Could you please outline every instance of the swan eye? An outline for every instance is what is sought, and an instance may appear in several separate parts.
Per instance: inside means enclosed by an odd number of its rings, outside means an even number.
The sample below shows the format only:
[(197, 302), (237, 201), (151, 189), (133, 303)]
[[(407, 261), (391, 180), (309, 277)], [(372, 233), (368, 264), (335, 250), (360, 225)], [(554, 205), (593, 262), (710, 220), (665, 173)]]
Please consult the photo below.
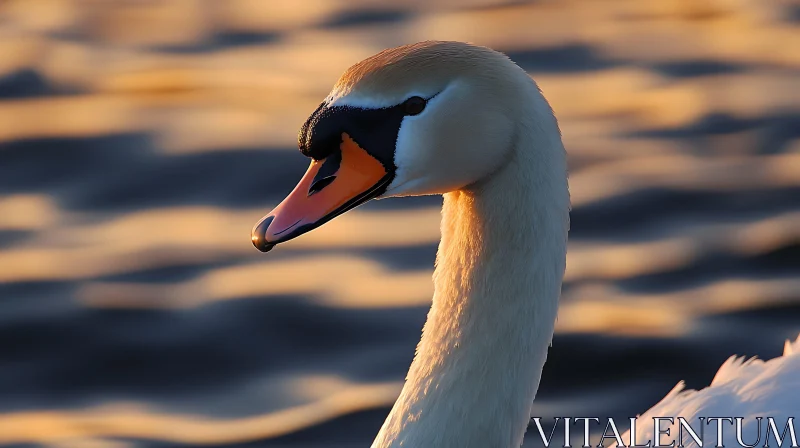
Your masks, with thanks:
[(403, 107), (406, 115), (417, 115), (423, 111), (426, 105), (426, 100), (418, 96), (414, 96), (409, 98), (403, 103)]

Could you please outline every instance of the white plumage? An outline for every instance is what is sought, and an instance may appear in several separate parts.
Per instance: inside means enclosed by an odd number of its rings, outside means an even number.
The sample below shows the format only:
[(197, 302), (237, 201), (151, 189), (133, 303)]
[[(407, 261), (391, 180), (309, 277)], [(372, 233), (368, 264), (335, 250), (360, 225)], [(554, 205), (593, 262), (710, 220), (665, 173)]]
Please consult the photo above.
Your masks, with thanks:
[[(754, 358), (748, 359), (732, 356), (719, 369), (710, 386), (700, 390), (685, 390), (682, 381), (657, 404), (640, 416), (639, 421), (648, 423), (637, 426), (636, 435), (637, 444), (643, 444), (650, 440), (655, 440), (654, 427), (651, 423), (653, 417), (682, 417), (697, 430), (701, 427), (699, 417), (742, 417), (742, 440), (749, 445), (754, 444), (760, 435), (758, 446), (764, 447), (766, 433), (770, 431), (769, 446), (777, 446), (766, 417), (773, 417), (779, 434), (784, 432), (784, 428), (789, 418), (794, 418), (794, 429), (800, 430), (800, 335), (794, 342), (786, 341), (783, 355), (767, 361)], [(734, 422), (722, 421), (722, 441), (728, 446), (739, 446)], [(705, 446), (715, 446), (717, 439), (717, 419), (709, 423), (704, 423), (705, 435), (700, 438)], [(685, 429), (681, 440), (687, 448), (699, 446)], [(677, 440), (679, 422), (672, 425), (663, 424), (662, 428), (671, 428), (671, 436)], [(781, 446), (789, 447), (792, 443), (788, 430)], [(621, 437), (627, 444), (631, 435), (627, 433)], [(797, 431), (795, 440), (800, 441), (800, 431)], [(760, 432), (757, 417), (762, 417)], [(665, 443), (673, 439), (662, 436)]]
[[(372, 448), (519, 448), (529, 422), (531, 408), (553, 333), (565, 264), (570, 205), (566, 155), (553, 111), (531, 78), (505, 56), (489, 49), (455, 42), (425, 42), (384, 51), (348, 69), (322, 106), (354, 108), (367, 112), (390, 110), (414, 95), (428, 100), (424, 112), (403, 117), (394, 142), (392, 177), (384, 196), (443, 194), (442, 239), (437, 253), (432, 306), (403, 390), (373, 444)], [(751, 419), (746, 424), (755, 425), (754, 416), (773, 417), (779, 424), (800, 410), (800, 338), (793, 344), (787, 344), (784, 356), (767, 362), (730, 358), (720, 369), (712, 385), (700, 391), (683, 391), (682, 383), (642, 417), (716, 417), (739, 416)], [(645, 425), (637, 435), (639, 440), (653, 439), (652, 425)], [(755, 433), (745, 428), (745, 438)]]

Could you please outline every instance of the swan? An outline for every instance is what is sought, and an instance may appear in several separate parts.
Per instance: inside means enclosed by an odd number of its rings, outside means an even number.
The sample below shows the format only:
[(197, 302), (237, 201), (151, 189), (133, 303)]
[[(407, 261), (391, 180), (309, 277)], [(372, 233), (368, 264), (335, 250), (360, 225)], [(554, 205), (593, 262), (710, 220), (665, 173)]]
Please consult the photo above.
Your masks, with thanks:
[[(305, 174), (288, 197), (254, 226), (251, 237), (255, 247), (264, 252), (304, 233), (373, 198), (443, 194), (441, 240), (436, 257), (432, 305), (402, 391), (371, 447), (520, 447), (530, 420), (531, 408), (554, 331), (566, 255), (570, 205), (566, 154), (555, 115), (533, 79), (501, 52), (465, 43), (429, 41), (385, 50), (349, 68), (299, 131), (299, 150), (312, 160)], [(769, 408), (769, 398), (796, 412), (800, 397), (800, 337), (794, 345), (787, 345), (786, 355), (766, 363), (732, 361), (724, 366), (710, 390), (726, 394), (681, 392), (675, 388), (656, 411), (702, 412), (703, 394), (711, 395), (717, 402), (742, 403), (742, 413), (764, 412), (777, 417), (782, 409)], [(747, 374), (743, 384), (762, 384), (761, 389), (744, 393), (735, 373)], [(787, 382), (784, 389), (769, 383), (777, 379)], [(751, 401), (763, 407), (752, 409), (746, 405)], [(752, 394), (768, 398), (755, 401)]]

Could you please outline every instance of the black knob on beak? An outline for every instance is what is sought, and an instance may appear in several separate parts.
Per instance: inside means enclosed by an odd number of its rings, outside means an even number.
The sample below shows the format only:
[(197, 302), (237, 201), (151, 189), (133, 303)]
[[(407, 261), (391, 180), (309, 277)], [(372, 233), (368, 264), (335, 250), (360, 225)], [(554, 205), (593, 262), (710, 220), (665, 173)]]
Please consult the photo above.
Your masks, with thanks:
[(275, 217), (272, 216), (266, 217), (255, 226), (252, 232), (251, 237), (252, 242), (256, 249), (262, 252), (268, 252), (276, 245), (266, 241), (266, 232)]

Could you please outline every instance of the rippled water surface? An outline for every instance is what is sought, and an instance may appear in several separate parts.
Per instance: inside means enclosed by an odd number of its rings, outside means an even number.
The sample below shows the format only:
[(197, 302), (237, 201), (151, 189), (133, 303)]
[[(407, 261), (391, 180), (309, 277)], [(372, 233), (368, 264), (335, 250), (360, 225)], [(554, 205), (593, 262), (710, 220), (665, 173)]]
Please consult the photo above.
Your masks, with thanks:
[(296, 150), (296, 132), (346, 67), (386, 47), (427, 39), (470, 40), (505, 52), (537, 80), (558, 115), (569, 155), (573, 214), (567, 273), (557, 331), (534, 407), (535, 416), (632, 416), (646, 410), (683, 378), (690, 387), (704, 387), (730, 354), (773, 358), (800, 328), (800, 9), (790, 0), (705, 1), (631, 0), (504, 2), (451, 0), (395, 2), (308, 0), (291, 2), (235, 0), (108, 1), (7, 0), (0, 9), (0, 446), (114, 447), (245, 446), (274, 447), (368, 447), (398, 393), (421, 330), (432, 291), (430, 276), (438, 239), (439, 197), (374, 201), (264, 256), (248, 240), (252, 225), (293, 188), (308, 163)]

